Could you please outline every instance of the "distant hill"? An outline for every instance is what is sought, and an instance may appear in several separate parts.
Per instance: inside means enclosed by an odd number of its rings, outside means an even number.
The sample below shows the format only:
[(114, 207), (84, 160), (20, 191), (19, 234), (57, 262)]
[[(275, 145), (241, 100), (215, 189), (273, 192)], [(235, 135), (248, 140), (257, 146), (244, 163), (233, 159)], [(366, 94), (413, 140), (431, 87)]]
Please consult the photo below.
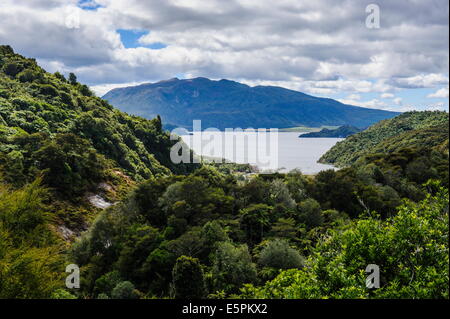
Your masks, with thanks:
[(130, 87), (113, 89), (103, 97), (115, 106), (125, 112), (147, 118), (153, 118), (159, 114), (164, 122), (168, 125), (191, 128), (193, 120), (198, 119), (202, 120), (202, 128), (212, 127), (221, 129), (230, 128), (284, 128), (300, 126), (313, 127), (351, 125), (361, 128), (366, 127), (381, 120), (394, 117), (400, 113), (346, 105), (332, 99), (315, 97), (299, 92), (278, 87), (268, 86), (251, 86), (228, 80), (213, 81), (206, 78), (200, 78), (181, 80), (175, 78), (170, 80)]
[(449, 114), (445, 112), (435, 111), (430, 111), (420, 112), (417, 111), (404, 113), (392, 119), (382, 121), (357, 134), (353, 135), (338, 143), (322, 156), (319, 162), (324, 163), (333, 164), (340, 167), (349, 165), (355, 162), (360, 158), (366, 155), (378, 153), (382, 153), (386, 154), (393, 153), (405, 148), (434, 148), (440, 151), (447, 149), (448, 155), (449, 127)]
[(303, 138), (345, 138), (361, 131), (362, 130), (358, 128), (353, 126), (348, 125), (344, 125), (340, 127), (335, 129), (329, 129), (325, 128), (318, 132), (313, 132), (302, 134), (298, 137)]

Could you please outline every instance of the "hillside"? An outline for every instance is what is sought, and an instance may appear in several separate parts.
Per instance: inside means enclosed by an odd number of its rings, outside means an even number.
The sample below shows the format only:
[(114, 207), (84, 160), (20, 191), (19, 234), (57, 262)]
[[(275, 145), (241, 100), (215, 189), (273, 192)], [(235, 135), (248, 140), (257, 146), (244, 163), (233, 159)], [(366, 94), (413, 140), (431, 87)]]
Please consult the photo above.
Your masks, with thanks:
[(94, 184), (107, 177), (109, 171), (127, 175), (137, 181), (147, 179), (153, 176), (175, 173), (184, 173), (189, 167), (181, 165), (175, 166), (169, 159), (170, 148), (175, 142), (170, 140), (169, 134), (163, 131), (160, 117), (150, 120), (128, 115), (114, 108), (105, 101), (93, 95), (87, 86), (78, 83), (74, 75), (67, 79), (59, 73), (51, 74), (39, 67), (34, 59), (27, 59), (17, 54), (8, 46), (0, 46), (0, 170), (4, 169), (4, 178), (17, 184), (28, 182), (44, 171), (48, 185), (62, 191), (69, 187), (81, 191), (85, 190), (88, 184)]
[(239, 127), (244, 128), (252, 127), (257, 128), (284, 128), (300, 126), (307, 126), (312, 127), (350, 125), (358, 127), (366, 127), (381, 120), (393, 117), (398, 113), (346, 105), (331, 99), (314, 97), (303, 93), (278, 87), (260, 86), (252, 87), (236, 82), (227, 80), (213, 81), (206, 78), (200, 78), (181, 80), (175, 79), (131, 87), (113, 89), (103, 97), (113, 105), (128, 113), (150, 118), (160, 114), (164, 122), (172, 127), (177, 126), (191, 128), (193, 120), (200, 119), (204, 128), (211, 127), (222, 129)]
[[(440, 112), (409, 113), (385, 122), (365, 141), (378, 140), (375, 146), (386, 148), (383, 152), (361, 157), (356, 164), (340, 170), (326, 170), (308, 177), (297, 170), (287, 173), (251, 174), (249, 169), (240, 172), (237, 164), (208, 164), (173, 167), (169, 161), (170, 140), (159, 118), (148, 120), (124, 114), (94, 95), (71, 74), (67, 80), (60, 74), (48, 74), (33, 61), (16, 54), (4, 45), (0, 51), (0, 299), (135, 299), (176, 298), (180, 299), (249, 298), (448, 298), (448, 126), (442, 123), (449, 115)], [(371, 262), (382, 266), (385, 283), (374, 291), (366, 289), (364, 268)], [(66, 265), (80, 266), (80, 289), (66, 288)], [(89, 193), (98, 203), (97, 209), (86, 200)], [(380, 136), (390, 129), (389, 138)]]
[(442, 150), (447, 146), (448, 153), (448, 139), (449, 129), (448, 125), (449, 117), (448, 113), (436, 111), (428, 111), (426, 112), (408, 112), (400, 115), (392, 119), (382, 121), (370, 127), (366, 130), (351, 136), (337, 144), (321, 157), (319, 162), (333, 164), (340, 167), (349, 165), (355, 162), (360, 158), (366, 155), (374, 153), (392, 153), (404, 148), (419, 148), (423, 147), (432, 148), (439, 148)]
[(311, 132), (303, 134), (302, 134), (298, 137), (303, 138), (345, 138), (349, 136), (357, 133), (361, 131), (361, 129), (348, 125), (344, 125), (336, 129), (329, 129), (325, 128), (318, 132)]

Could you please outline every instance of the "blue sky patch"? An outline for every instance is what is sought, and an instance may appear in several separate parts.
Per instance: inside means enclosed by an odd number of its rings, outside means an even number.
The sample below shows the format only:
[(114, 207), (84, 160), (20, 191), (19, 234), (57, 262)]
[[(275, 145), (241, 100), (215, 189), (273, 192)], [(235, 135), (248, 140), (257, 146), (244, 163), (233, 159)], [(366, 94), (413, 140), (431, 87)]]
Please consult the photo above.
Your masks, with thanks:
[(146, 45), (139, 43), (139, 39), (143, 36), (149, 34), (149, 31), (139, 30), (131, 30), (119, 29), (116, 31), (120, 34), (121, 40), (125, 48), (132, 48), (143, 47), (156, 50), (162, 49), (166, 47), (168, 46), (163, 43), (157, 42)]
[(93, 0), (79, 0), (78, 3), (78, 7), (79, 7), (84, 10), (97, 10), (97, 9), (102, 7), (102, 6), (98, 4)]

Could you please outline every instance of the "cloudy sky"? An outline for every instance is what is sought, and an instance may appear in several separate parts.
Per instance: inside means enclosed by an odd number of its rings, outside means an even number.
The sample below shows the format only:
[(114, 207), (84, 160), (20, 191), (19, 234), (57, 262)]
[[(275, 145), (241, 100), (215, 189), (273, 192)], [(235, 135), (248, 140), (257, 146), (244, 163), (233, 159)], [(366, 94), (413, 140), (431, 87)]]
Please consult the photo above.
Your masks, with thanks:
[[(82, 0), (0, 0), (0, 44), (9, 44), (19, 53), (36, 59), (48, 71), (75, 72), (81, 82), (89, 84), (99, 96), (112, 88), (172, 78), (208, 77), (214, 79), (231, 79), (251, 85), (276, 85), (305, 92), (314, 95), (334, 98), (346, 103), (368, 107), (404, 111), (412, 109), (448, 109), (449, 85), (449, 5), (447, 0), (313, 0)], [(378, 5), (380, 12), (380, 28), (368, 28), (366, 7), (372, 3)]]

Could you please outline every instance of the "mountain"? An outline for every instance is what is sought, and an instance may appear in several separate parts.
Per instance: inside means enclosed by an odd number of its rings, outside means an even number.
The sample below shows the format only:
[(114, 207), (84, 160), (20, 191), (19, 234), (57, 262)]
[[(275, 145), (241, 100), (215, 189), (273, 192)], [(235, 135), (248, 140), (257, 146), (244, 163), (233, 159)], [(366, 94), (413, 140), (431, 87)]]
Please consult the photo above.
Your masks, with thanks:
[(349, 165), (356, 162), (360, 158), (369, 154), (382, 153), (387, 154), (396, 152), (401, 149), (410, 148), (418, 149), (419, 148), (437, 149), (448, 154), (449, 130), (449, 113), (440, 111), (431, 111), (419, 112), (415, 111), (404, 113), (392, 119), (382, 121), (357, 134), (353, 135), (338, 143), (322, 156), (319, 162), (324, 163), (333, 164), (340, 167)]
[(228, 80), (213, 81), (206, 78), (199, 78), (180, 80), (175, 78), (170, 80), (130, 87), (112, 89), (103, 98), (126, 113), (152, 118), (159, 114), (165, 123), (172, 126), (191, 128), (193, 120), (201, 119), (203, 128), (213, 127), (221, 129), (230, 128), (285, 128), (299, 126), (306, 126), (313, 127), (350, 125), (362, 128), (375, 123), (381, 120), (394, 117), (400, 113), (346, 105), (332, 99), (315, 97), (300, 92), (272, 86), (251, 86)]
[(358, 128), (353, 126), (348, 125), (344, 125), (340, 127), (335, 129), (329, 129), (325, 128), (318, 132), (311, 132), (299, 135), (300, 138), (345, 138), (349, 136), (357, 133), (361, 131), (362, 130)]

